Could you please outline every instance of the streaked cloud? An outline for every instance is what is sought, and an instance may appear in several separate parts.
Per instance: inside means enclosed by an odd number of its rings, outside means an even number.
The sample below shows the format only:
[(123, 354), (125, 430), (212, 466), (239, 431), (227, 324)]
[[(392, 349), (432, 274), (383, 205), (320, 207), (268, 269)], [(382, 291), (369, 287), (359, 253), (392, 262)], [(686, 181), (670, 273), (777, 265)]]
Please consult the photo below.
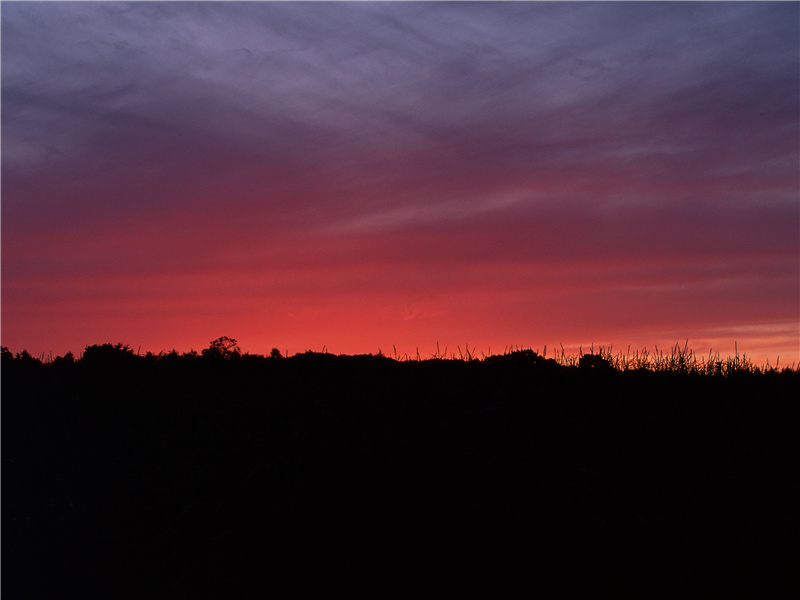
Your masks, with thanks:
[[(144, 331), (148, 312), (177, 303), (178, 291), (164, 282), (188, 276), (192, 303), (218, 307), (217, 290), (236, 289), (242, 320), (228, 320), (231, 328), (261, 318), (252, 306), (281, 305), (281, 313), (304, 314), (290, 302), (326, 307), (312, 319), (314, 332), (351, 336), (348, 349), (380, 330), (402, 334), (379, 315), (415, 315), (413, 298), (437, 296), (425, 311), (455, 320), (427, 325), (435, 338), (460, 326), (497, 345), (490, 332), (516, 329), (523, 344), (539, 334), (521, 306), (541, 304), (566, 337), (575, 336), (575, 311), (586, 310), (586, 335), (602, 329), (603, 302), (624, 306), (617, 328), (675, 332), (644, 306), (659, 294), (681, 306), (687, 324), (703, 325), (690, 315), (724, 315), (732, 321), (714, 327), (746, 328), (798, 318), (798, 306), (800, 135), (800, 10), (796, 3), (518, 3), (4, 2), (2, 9), (2, 89), (3, 337), (11, 344), (48, 343), (30, 333), (39, 313), (42, 331), (62, 332), (55, 317), (70, 295), (105, 306), (120, 319), (117, 334), (110, 315), (107, 336)], [(349, 308), (370, 316), (349, 321), (367, 331), (343, 333), (323, 320)], [(110, 308), (131, 285), (140, 291), (141, 316)], [(600, 294), (581, 308), (580, 287)], [(486, 314), (494, 309), (504, 313), (507, 325)], [(312, 326), (292, 323), (299, 337)], [(567, 289), (576, 298), (554, 300)]]

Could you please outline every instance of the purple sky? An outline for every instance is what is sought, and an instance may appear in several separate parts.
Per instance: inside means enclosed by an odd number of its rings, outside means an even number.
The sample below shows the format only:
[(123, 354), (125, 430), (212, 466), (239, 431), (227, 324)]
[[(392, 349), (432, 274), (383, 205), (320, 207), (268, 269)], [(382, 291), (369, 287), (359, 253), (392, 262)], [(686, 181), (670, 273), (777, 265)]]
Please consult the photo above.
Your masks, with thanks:
[(327, 349), (333, 352), (431, 352), (436, 345), (498, 351), (507, 346), (661, 346), (688, 341), (699, 352), (741, 350), (756, 358), (800, 360), (800, 4), (793, 2), (456, 3), (16, 2), (2, 4), (2, 345), (34, 353), (80, 351), (88, 344), (121, 341), (151, 351), (201, 349), (221, 334), (237, 338), (246, 351)]

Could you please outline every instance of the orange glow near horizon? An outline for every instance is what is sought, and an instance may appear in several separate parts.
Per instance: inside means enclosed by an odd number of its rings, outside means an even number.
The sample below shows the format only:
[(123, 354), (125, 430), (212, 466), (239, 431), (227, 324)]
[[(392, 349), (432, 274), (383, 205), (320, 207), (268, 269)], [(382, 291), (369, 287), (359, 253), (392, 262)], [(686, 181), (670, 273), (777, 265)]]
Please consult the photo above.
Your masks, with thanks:
[[(216, 309), (209, 305), (187, 309), (185, 304), (136, 309), (135, 305), (94, 311), (90, 326), (86, 326), (81, 308), (77, 306), (74, 315), (79, 326), (72, 328), (59, 324), (60, 340), (45, 327), (27, 336), (31, 343), (11, 348), (14, 353), (25, 349), (37, 357), (58, 356), (70, 351), (79, 356), (87, 345), (121, 342), (140, 352), (188, 351), (206, 348), (211, 340), (224, 335), (235, 338), (244, 352), (267, 355), (274, 346), (287, 356), (312, 350), (340, 354), (375, 354), (380, 351), (389, 356), (428, 358), (438, 353), (456, 357), (468, 351), (479, 357), (520, 348), (531, 348), (550, 357), (560, 354), (563, 348), (568, 356), (600, 349), (628, 356), (645, 349), (652, 354), (658, 350), (669, 356), (676, 344), (682, 348), (686, 342), (699, 359), (706, 359), (710, 350), (722, 358), (745, 355), (754, 363), (787, 366), (800, 362), (797, 347), (786, 341), (797, 333), (797, 325), (789, 322), (745, 329), (669, 330), (666, 322), (662, 331), (629, 331), (625, 337), (614, 334), (612, 326), (595, 327), (596, 337), (585, 336), (586, 326), (568, 329), (558, 324), (565, 319), (530, 318), (522, 323), (496, 316), (479, 324), (467, 307), (426, 299), (415, 303), (355, 307), (344, 302), (335, 306), (281, 307), (282, 314), (254, 307), (246, 314), (233, 314), (242, 308)], [(119, 310), (129, 312), (129, 323), (119, 322)], [(59, 316), (71, 321), (69, 312)]]

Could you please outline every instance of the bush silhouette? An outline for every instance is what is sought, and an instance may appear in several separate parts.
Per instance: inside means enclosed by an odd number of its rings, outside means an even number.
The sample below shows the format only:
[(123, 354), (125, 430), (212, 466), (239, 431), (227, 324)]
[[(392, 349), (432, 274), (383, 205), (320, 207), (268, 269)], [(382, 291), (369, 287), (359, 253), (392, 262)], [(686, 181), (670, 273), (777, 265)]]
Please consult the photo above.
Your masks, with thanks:
[(612, 368), (612, 363), (600, 354), (588, 354), (580, 357), (579, 362), (579, 369), (583, 370), (587, 370), (610, 371)]
[(0, 349), (0, 359), (3, 363), (14, 360), (13, 353), (7, 347), (3, 346)]
[(128, 345), (120, 343), (114, 344), (106, 343), (101, 345), (92, 345), (86, 347), (81, 358), (81, 363), (86, 365), (97, 366), (114, 366), (124, 364), (130, 361), (134, 356), (133, 352)]

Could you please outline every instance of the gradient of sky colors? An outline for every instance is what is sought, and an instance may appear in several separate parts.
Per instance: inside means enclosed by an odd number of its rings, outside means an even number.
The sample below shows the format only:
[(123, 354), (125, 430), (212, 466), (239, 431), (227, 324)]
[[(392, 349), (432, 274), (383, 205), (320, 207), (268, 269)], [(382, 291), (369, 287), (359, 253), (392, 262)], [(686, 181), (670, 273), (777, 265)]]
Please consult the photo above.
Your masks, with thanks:
[(742, 352), (786, 364), (800, 359), (800, 4), (793, 2), (560, 3), (3, 2), (2, 10), (2, 345), (34, 354), (80, 352), (88, 343), (121, 342), (149, 351), (202, 349), (221, 334), (235, 337), (247, 352), (326, 350), (336, 353), (430, 353), (439, 348), (500, 352), (507, 346), (663, 347), (687, 340), (696, 351)]

